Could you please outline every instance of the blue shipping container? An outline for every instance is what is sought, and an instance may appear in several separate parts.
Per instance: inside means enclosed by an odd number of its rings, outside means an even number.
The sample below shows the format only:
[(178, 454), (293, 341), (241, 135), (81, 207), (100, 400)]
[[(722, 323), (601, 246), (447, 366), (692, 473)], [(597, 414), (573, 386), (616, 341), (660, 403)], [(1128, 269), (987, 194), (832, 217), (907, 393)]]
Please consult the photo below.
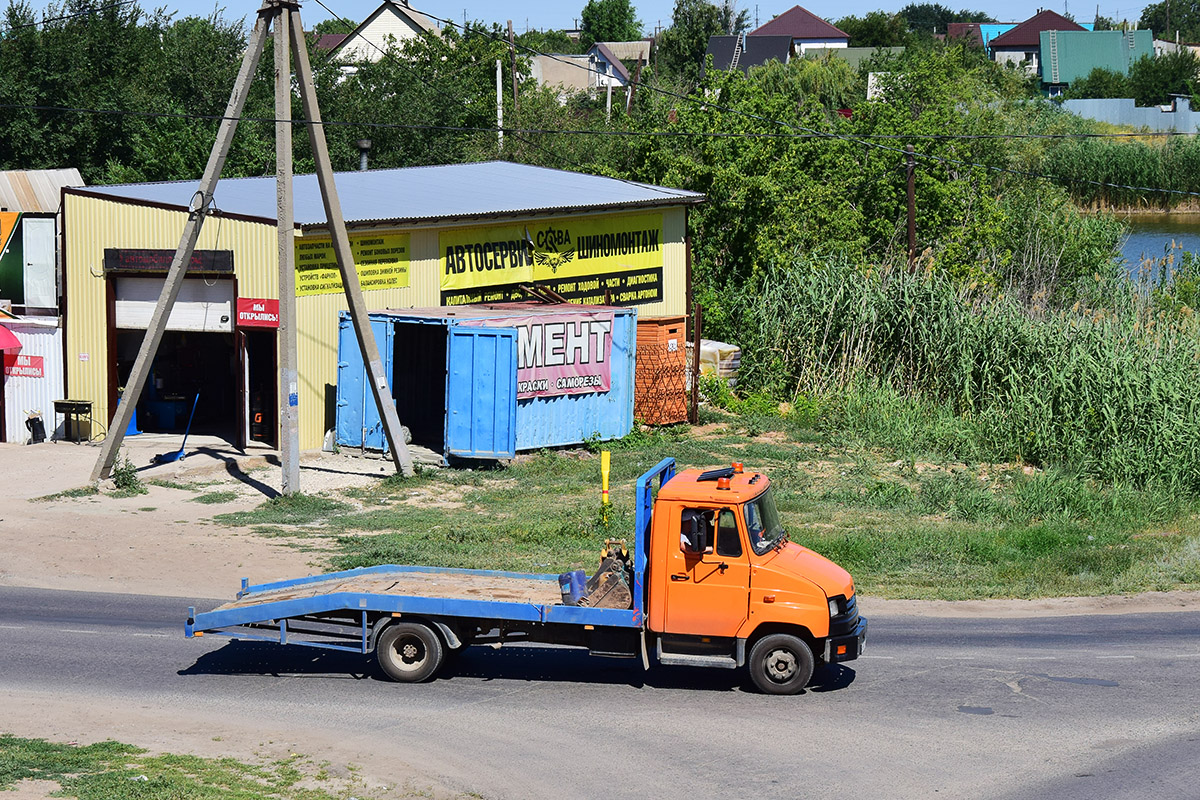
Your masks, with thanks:
[[(394, 395), (400, 420), (412, 433), (414, 443), (438, 452), (448, 461), (451, 457), (500, 459), (511, 458), (519, 451), (578, 444), (592, 437), (602, 440), (621, 438), (632, 430), (636, 334), (636, 310), (621, 308), (606, 309), (614, 313), (610, 362), (610, 391), (517, 400), (516, 373), (517, 358), (516, 327), (503, 327), (503, 319), (550, 313), (564, 315), (583, 310), (575, 305), (513, 306), (469, 306), (370, 313), (371, 323)], [(365, 370), (347, 311), (339, 314), (339, 374), (337, 392), (336, 440), (339, 445), (381, 451), (386, 448), (379, 415), (365, 378)]]

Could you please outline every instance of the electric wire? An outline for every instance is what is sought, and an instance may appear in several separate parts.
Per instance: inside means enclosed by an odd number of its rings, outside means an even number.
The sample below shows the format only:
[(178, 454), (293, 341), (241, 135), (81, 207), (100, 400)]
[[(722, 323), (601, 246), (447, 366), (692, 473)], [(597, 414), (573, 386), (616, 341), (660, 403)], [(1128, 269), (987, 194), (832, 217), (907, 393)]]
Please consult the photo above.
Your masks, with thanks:
[(66, 14), (54, 17), (45, 17), (41, 20), (0, 30), (0, 39), (15, 31), (38, 27), (50, 22), (63, 21), (91, 15), (137, 2), (137, 0), (120, 0), (120, 2), (98, 7), (89, 8), (70, 14)]

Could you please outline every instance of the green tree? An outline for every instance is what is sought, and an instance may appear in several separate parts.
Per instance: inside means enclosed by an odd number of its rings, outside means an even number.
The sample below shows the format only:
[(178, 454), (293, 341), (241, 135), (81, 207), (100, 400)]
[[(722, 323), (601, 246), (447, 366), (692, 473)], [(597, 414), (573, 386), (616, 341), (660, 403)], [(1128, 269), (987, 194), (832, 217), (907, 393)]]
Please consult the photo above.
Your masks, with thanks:
[(905, 6), (898, 12), (907, 22), (910, 30), (924, 34), (946, 33), (948, 24), (954, 22), (995, 22), (989, 13), (979, 11), (961, 10), (956, 12), (940, 4), (925, 2), (921, 3), (911, 3)]
[(850, 16), (837, 20), (836, 26), (850, 36), (849, 46), (854, 47), (888, 47), (905, 45), (909, 38), (907, 21), (900, 14), (891, 14), (881, 11), (871, 11), (862, 17)]
[(1102, 31), (1119, 30), (1118, 22), (1115, 19), (1103, 16), (1097, 13), (1094, 20), (1093, 26), (1093, 30), (1098, 31)]
[(520, 52), (522, 47), (544, 53), (574, 54), (580, 51), (579, 43), (560, 30), (531, 30), (514, 36)]
[(735, 35), (749, 30), (749, 9), (737, 9), (735, 0), (723, 0), (718, 5), (719, 16), (718, 20), (722, 33), (726, 35)]
[(642, 25), (636, 16), (636, 11), (629, 0), (589, 0), (581, 12), (582, 32), (589, 44), (604, 41), (632, 41), (642, 38)]
[(657, 45), (657, 57), (660, 70), (666, 75), (679, 77), (684, 80), (693, 80), (698, 74), (710, 37), (726, 34), (721, 24), (721, 13), (717, 6), (705, 0), (676, 0), (672, 17), (672, 25), (661, 33)]
[(1140, 18), (1139, 27), (1157, 32), (1163, 38), (1174, 40), (1174, 35), (1177, 30), (1182, 41), (1196, 41), (1200, 36), (1200, 2), (1194, 0), (1162, 0), (1145, 7)]
[(1178, 52), (1166, 53), (1161, 56), (1142, 56), (1131, 66), (1129, 81), (1136, 104), (1142, 106), (1148, 106), (1168, 103), (1173, 95), (1194, 96), (1200, 65), (1196, 57), (1190, 50), (1184, 49)]
[(1103, 98), (1126, 98), (1132, 96), (1132, 89), (1129, 78), (1120, 72), (1098, 67), (1089, 72), (1085, 77), (1070, 84), (1064, 96), (1068, 99)]

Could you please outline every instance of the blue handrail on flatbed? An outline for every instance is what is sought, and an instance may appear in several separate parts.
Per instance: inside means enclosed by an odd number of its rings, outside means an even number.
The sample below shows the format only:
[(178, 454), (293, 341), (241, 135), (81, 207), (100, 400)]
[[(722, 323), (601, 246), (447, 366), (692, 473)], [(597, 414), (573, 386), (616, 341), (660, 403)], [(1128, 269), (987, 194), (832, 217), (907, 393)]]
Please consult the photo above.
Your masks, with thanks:
[[(244, 578), (237, 605), (197, 614), (190, 608), (184, 635), (208, 634), (316, 646), (355, 652), (368, 652), (368, 617), (369, 613), (442, 617), (460, 617), (486, 620), (641, 628), (644, 622), (646, 594), (644, 576), (649, 560), (650, 530), (653, 508), (653, 479), (659, 477), (659, 488), (675, 475), (675, 460), (667, 457), (637, 479), (635, 526), (633, 608), (613, 609), (522, 602), (431, 597), (412, 595), (346, 591), (312, 592), (311, 596), (270, 599), (270, 594), (291, 591), (317, 590), (322, 583), (336, 585), (360, 577), (413, 574), (462, 575), (554, 582), (557, 588), (558, 575), (398, 565), (375, 566), (250, 586)], [(289, 641), (287, 620), (344, 611), (361, 616), (362, 643), (353, 647), (323, 642)], [(234, 628), (253, 626), (260, 629), (269, 625), (278, 627), (279, 637), (251, 634)], [(256, 594), (263, 596), (263, 602), (254, 602)]]

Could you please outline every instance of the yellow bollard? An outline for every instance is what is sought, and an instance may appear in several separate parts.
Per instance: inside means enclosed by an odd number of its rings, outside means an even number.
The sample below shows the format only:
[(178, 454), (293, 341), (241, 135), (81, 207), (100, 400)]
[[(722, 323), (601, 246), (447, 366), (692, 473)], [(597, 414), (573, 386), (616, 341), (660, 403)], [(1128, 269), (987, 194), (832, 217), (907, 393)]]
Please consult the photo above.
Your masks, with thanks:
[(602, 488), (602, 504), (606, 506), (609, 504), (609, 487), (610, 465), (611, 455), (610, 451), (601, 451), (601, 458)]

